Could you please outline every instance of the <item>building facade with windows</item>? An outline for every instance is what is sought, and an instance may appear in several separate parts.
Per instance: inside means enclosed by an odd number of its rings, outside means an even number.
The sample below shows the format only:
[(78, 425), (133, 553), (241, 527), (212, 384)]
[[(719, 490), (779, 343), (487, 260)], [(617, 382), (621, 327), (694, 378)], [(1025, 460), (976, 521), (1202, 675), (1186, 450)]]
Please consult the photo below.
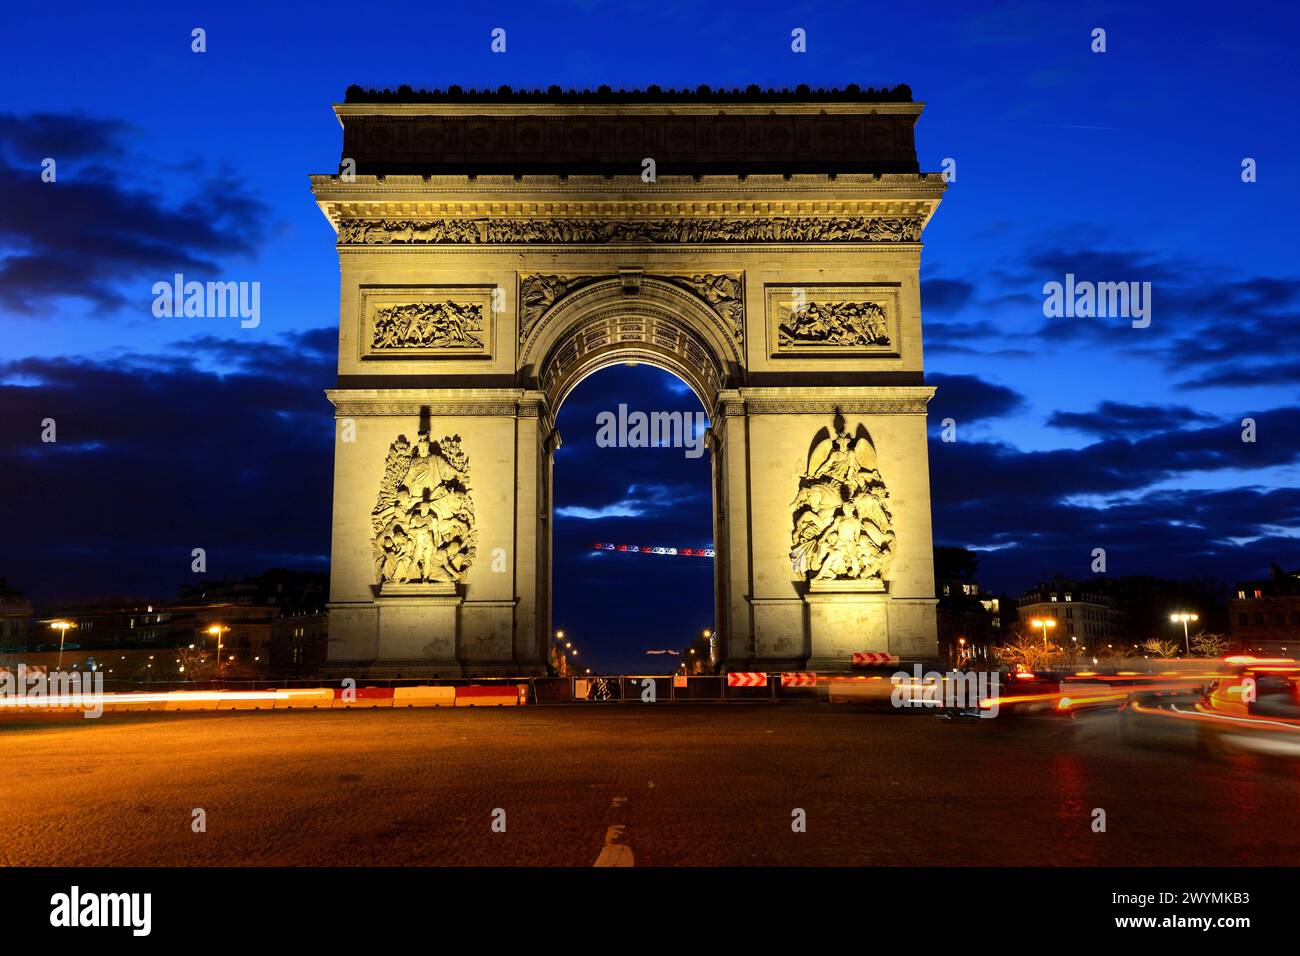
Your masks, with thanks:
[(1124, 613), (1116, 607), (1112, 598), (1093, 589), (1087, 589), (1076, 582), (1059, 579), (1049, 583), (1041, 584), (1019, 597), (1017, 612), (1022, 629), (1028, 634), (1037, 630), (1029, 623), (1036, 619), (1054, 618), (1057, 624), (1049, 633), (1057, 643), (1074, 639), (1086, 645), (1124, 641)]
[(1235, 589), (1235, 597), (1228, 600), (1229, 630), (1233, 648), (1242, 652), (1266, 656), (1287, 656), (1300, 658), (1300, 571), (1286, 572), (1274, 564), (1272, 577), (1262, 580), (1240, 582)]

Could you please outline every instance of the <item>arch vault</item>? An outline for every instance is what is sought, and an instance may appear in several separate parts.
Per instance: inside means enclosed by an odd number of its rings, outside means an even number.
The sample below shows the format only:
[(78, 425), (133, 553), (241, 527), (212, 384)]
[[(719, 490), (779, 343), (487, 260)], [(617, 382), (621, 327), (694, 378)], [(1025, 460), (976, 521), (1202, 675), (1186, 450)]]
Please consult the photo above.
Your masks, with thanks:
[[(636, 360), (681, 376), (709, 411), (714, 494), (716, 631), (727, 668), (848, 668), (853, 652), (887, 652), (909, 660), (936, 656), (930, 513), (919, 293), (920, 235), (943, 195), (942, 177), (918, 172), (911, 133), (922, 106), (897, 95), (831, 93), (821, 102), (782, 96), (656, 102), (643, 93), (601, 97), (413, 94), (407, 99), (359, 93), (335, 108), (344, 129), (343, 174), (312, 176), (315, 199), (337, 233), (341, 278), (338, 387), (327, 393), (337, 410), (329, 658), (333, 668), (378, 676), (542, 672), (550, 633), (552, 457), (559, 440), (553, 414), (576, 383), (606, 366)], [(659, 175), (643, 178), (643, 157), (655, 158)]]

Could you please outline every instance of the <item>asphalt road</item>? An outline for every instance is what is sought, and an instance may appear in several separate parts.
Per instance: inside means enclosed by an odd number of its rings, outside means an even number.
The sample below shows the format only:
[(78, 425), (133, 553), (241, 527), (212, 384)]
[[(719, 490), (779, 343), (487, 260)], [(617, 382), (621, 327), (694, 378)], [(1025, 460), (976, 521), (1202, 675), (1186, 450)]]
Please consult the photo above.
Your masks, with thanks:
[[(609, 827), (619, 825), (635, 865), (1300, 865), (1300, 765), (1267, 765), (1247, 756), (1223, 763), (1190, 753), (1131, 749), (1119, 740), (1115, 715), (1056, 719), (942, 720), (929, 713), (884, 714), (820, 705), (680, 705), (665, 704), (388, 711), (108, 715), (98, 720), (58, 717), (0, 721), (0, 854), (8, 865), (592, 865), (603, 852)], [(206, 811), (206, 833), (192, 832), (193, 809)], [(1093, 832), (1094, 807), (1106, 812), (1106, 832)], [(794, 810), (806, 812), (806, 833), (791, 830)], [(492, 831), (496, 809), (504, 810), (505, 832)]]

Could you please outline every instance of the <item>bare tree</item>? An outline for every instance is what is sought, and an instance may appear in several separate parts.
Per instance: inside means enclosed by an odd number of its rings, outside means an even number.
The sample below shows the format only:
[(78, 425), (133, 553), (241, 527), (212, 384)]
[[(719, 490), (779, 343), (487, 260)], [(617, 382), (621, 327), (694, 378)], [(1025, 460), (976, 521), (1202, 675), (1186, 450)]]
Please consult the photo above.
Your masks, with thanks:
[(1182, 644), (1176, 641), (1156, 638), (1151, 638), (1141, 644), (1141, 649), (1150, 656), (1161, 658), (1172, 658), (1177, 656), (1182, 649)]
[(1033, 671), (1050, 669), (1062, 656), (1059, 647), (1046, 644), (1036, 636), (1023, 633), (1014, 628), (1010, 640), (992, 649), (992, 653), (1000, 663), (1013, 670)]
[(1190, 640), (1194, 656), (1209, 658), (1217, 658), (1223, 656), (1229, 645), (1228, 638), (1224, 635), (1202, 631), (1192, 636)]

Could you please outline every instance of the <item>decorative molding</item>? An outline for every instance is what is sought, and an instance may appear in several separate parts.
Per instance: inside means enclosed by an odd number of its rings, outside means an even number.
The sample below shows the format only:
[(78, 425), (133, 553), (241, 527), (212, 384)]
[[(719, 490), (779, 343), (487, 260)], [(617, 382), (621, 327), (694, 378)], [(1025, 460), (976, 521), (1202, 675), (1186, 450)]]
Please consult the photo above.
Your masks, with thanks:
[(658, 277), (688, 289), (709, 304), (724, 320), (738, 343), (743, 342), (744, 324), (744, 295), (742, 274), (696, 274), (691, 276), (662, 276)]
[(832, 358), (901, 356), (900, 286), (896, 283), (862, 283), (832, 286), (817, 284), (766, 285), (768, 352), (774, 358), (817, 356)]
[(441, 244), (468, 245), (525, 244), (600, 245), (619, 242), (668, 243), (812, 243), (899, 243), (920, 241), (924, 219), (918, 216), (896, 217), (738, 217), (650, 218), (437, 218), (424, 220), (345, 218), (339, 222), (338, 245)]
[(391, 287), (363, 286), (360, 291), (358, 342), (361, 359), (412, 358), (488, 358), (492, 356), (494, 333), (494, 288), (478, 286), (425, 286)]
[(900, 414), (925, 414), (928, 398), (911, 399), (847, 400), (822, 400), (745, 399), (746, 414), (795, 414), (804, 415), (815, 414), (824, 415), (838, 412), (861, 415)]
[(602, 277), (597, 275), (520, 274), (518, 281), (519, 343), (523, 343), (543, 314), (561, 298), (578, 288)]
[[(686, 290), (705, 302), (717, 314), (738, 344), (743, 343), (744, 325), (743, 274), (645, 275), (638, 270), (619, 269), (625, 294), (639, 294), (643, 279), (655, 279), (664, 281)], [(519, 343), (523, 343), (546, 311), (572, 292), (609, 276), (593, 275), (561, 275), (529, 274), (519, 276)]]
[(434, 417), (522, 417), (520, 403), (503, 401), (476, 403), (472, 402), (455, 402), (421, 401), (417, 399), (379, 401), (339, 399), (335, 402), (336, 418), (417, 416), (424, 412)]

